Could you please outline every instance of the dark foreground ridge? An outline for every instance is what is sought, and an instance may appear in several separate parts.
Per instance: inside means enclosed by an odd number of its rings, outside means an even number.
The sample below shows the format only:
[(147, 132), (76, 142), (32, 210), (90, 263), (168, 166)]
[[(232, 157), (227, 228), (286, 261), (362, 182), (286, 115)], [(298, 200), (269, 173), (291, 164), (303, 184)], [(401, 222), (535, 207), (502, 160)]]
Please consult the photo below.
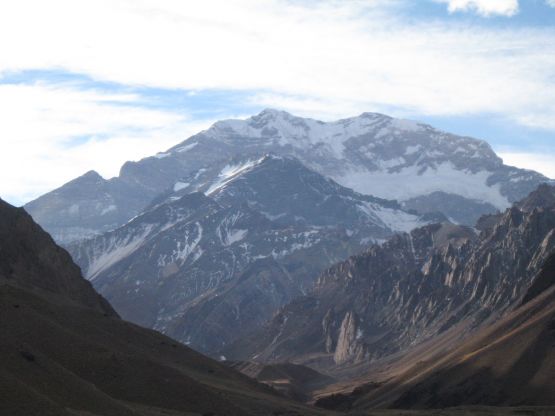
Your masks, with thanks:
[(318, 413), (310, 408), (285, 400), (269, 388), (154, 331), (145, 329), (121, 320), (106, 301), (84, 280), (66, 252), (54, 244), (52, 240), (25, 212), (0, 201), (0, 414), (14, 416), (104, 415), (108, 416), (145, 415), (258, 415), (281, 414), (302, 415)]

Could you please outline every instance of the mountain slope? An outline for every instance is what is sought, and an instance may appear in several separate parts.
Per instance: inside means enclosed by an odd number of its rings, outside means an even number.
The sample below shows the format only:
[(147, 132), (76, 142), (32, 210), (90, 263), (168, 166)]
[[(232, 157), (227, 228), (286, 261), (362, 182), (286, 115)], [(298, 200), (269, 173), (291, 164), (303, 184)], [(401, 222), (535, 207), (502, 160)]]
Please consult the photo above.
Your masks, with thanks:
[(203, 173), (200, 178), (203, 184), (197, 187), (191, 179), (191, 189), (201, 190), (224, 206), (232, 206), (246, 202), (248, 206), (260, 212), (277, 223), (288, 226), (295, 225), (304, 225), (334, 227), (341, 226), (351, 228), (353, 232), (379, 237), (394, 232), (411, 230), (423, 221), (415, 214), (405, 212), (397, 202), (358, 193), (342, 186), (315, 171), (308, 169), (297, 159), (290, 157), (281, 157), (269, 154), (259, 158), (252, 158), (225, 165), (215, 177)]
[(432, 373), (418, 379), (424, 379), (405, 392), (393, 403), (391, 407), (443, 407), (478, 404), (499, 406), (516, 405), (555, 405), (554, 391), (555, 357), (555, 293), (551, 289), (549, 292), (512, 314), (496, 325), (479, 333), (433, 367)]
[(538, 273), (543, 262), (555, 248), (555, 207), (548, 198), (535, 199), (539, 192), (555, 194), (555, 187), (543, 186), (518, 205), (491, 219), (491, 224), (476, 237), (471, 230), (447, 224), (427, 226), (392, 238), (381, 246), (375, 246), (328, 269), (319, 277), (313, 291), (285, 306), (261, 331), (222, 350), (231, 359), (270, 361), (292, 360), (330, 370), (350, 369), (351, 374), (360, 374), (374, 361), (405, 351), (456, 327), (454, 335), (459, 340), (501, 316), (520, 302)]
[(77, 415), (189, 415), (193, 414), (264, 415), (274, 412), (291, 412), (295, 414), (309, 414), (313, 411), (285, 401), (269, 390), (244, 376), (193, 351), (160, 334), (120, 320), (109, 306), (79, 274), (65, 251), (57, 247), (46, 233), (36, 226), (25, 212), (0, 201), (0, 333), (0, 413), (14, 415)]
[(123, 181), (116, 178), (109, 180), (104, 179), (96, 172), (90, 171), (85, 174), (25, 205), (25, 209), (50, 233), (57, 242), (63, 244), (89, 237), (99, 233), (115, 228), (139, 213), (151, 200), (159, 192), (147, 190), (139, 184)]
[[(453, 344), (448, 348), (437, 348), (432, 341), (426, 346), (390, 361), (387, 365), (377, 367), (363, 376), (366, 380), (352, 381), (350, 387), (342, 385), (338, 394), (338, 389), (331, 386), (328, 392), (320, 391), (316, 405), (335, 410), (368, 411), (375, 408), (445, 408), (465, 406), (496, 406), (502, 414), (508, 413), (505, 406), (554, 406), (553, 394), (554, 388), (552, 376), (555, 364), (553, 338), (554, 340), (555, 294), (552, 287), (524, 305), (511, 312), (493, 325), (487, 326), (463, 341)], [(484, 414), (496, 413), (492, 408), (484, 408)], [(552, 414), (555, 408), (545, 408), (545, 414)], [(439, 344), (445, 344), (445, 339), (439, 339)], [(448, 334), (439, 338), (453, 338)]]
[[(418, 358), (418, 363), (404, 364), (407, 369), (399, 373), (368, 393), (350, 397), (351, 408), (364, 408), (388, 406), (398, 408), (444, 407), (481, 404), (498, 406), (533, 405), (555, 405), (553, 394), (555, 387), (553, 375), (555, 370), (555, 289), (553, 285), (544, 285), (544, 290), (531, 289), (535, 294), (524, 296), (530, 300), (496, 323), (481, 330), (450, 351), (421, 353)], [(544, 263), (537, 279), (545, 281), (547, 275), (553, 281), (555, 255), (551, 255)]]
[(117, 315), (107, 302), (94, 291), (91, 284), (82, 278), (79, 268), (73, 263), (68, 253), (56, 245), (50, 236), (41, 229), (23, 209), (15, 209), (0, 199), (0, 283), (5, 284), (15, 285), (24, 289), (37, 292), (44, 296), (61, 299), (59, 300), (89, 307), (112, 316)]
[(246, 120), (226, 120), (215, 123), (212, 127), (191, 137), (167, 151), (139, 161), (124, 163), (118, 177), (107, 181), (91, 173), (26, 205), (26, 209), (60, 242), (68, 242), (121, 225), (145, 208), (153, 198), (167, 192), (187, 191), (191, 175), (206, 172), (249, 154), (259, 155), (268, 153), (295, 157), (308, 167), (335, 180), (339, 184), (364, 194), (401, 201), (405, 206), (423, 213), (440, 211), (456, 222), (473, 225), (480, 215), (504, 209), (530, 192), (548, 179), (538, 173), (506, 166), (484, 141), (453, 135), (424, 124), (392, 118), (381, 114), (368, 113), (334, 122), (325, 122), (297, 117), (282, 111), (266, 110)]
[(201, 175), (194, 189), (204, 189), (208, 196), (198, 192), (180, 195), (171, 194), (159, 199), (152, 208), (120, 228), (89, 240), (68, 246), (70, 251), (84, 273), (126, 319), (160, 330), (207, 353), (214, 353), (229, 343), (260, 326), (281, 306), (308, 290), (319, 273), (328, 266), (359, 250), (369, 242), (385, 239), (400, 228), (407, 230), (428, 220), (404, 211), (396, 203), (358, 194), (306, 168), (295, 159), (265, 156), (256, 160), (247, 159), (214, 171), (211, 176)]

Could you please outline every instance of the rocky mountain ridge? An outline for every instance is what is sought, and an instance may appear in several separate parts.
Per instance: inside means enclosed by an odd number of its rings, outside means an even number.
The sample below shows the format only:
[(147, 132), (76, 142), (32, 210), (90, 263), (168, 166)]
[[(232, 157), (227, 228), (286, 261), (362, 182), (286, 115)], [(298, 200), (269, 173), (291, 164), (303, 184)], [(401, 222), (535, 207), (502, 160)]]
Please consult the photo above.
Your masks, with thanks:
[[(515, 406), (524, 404), (553, 405), (553, 373), (555, 366), (555, 350), (553, 342), (555, 338), (555, 254), (551, 254), (543, 264), (537, 277), (524, 297), (525, 301), (493, 324), (485, 327), (450, 348), (423, 348), (399, 359), (388, 371), (388, 376), (361, 385), (350, 393), (327, 396), (321, 400), (320, 405), (338, 410), (368, 409), (378, 407), (407, 408), (432, 408), (470, 405)], [(440, 338), (448, 338), (453, 335), (445, 334)]]
[(161, 331), (212, 355), (224, 346), (260, 326), (281, 306), (308, 290), (319, 273), (330, 265), (360, 250), (370, 242), (383, 240), (398, 231), (408, 230), (432, 220), (405, 211), (396, 203), (356, 193), (309, 169), (293, 158), (267, 155), (255, 160), (249, 158), (218, 168), (207, 182), (201, 172), (195, 187), (206, 192), (171, 194), (159, 199), (151, 208), (122, 227), (94, 238), (67, 246), (85, 274), (126, 319)]
[(393, 118), (381, 114), (369, 113), (333, 122), (325, 122), (297, 117), (283, 111), (266, 110), (246, 120), (228, 120), (217, 122), (210, 128), (191, 137), (170, 149), (137, 162), (128, 162), (123, 165), (118, 177), (105, 180), (92, 171), (24, 206), (37, 221), (61, 243), (67, 243), (116, 228), (144, 210), (154, 199), (169, 192), (188, 192), (191, 176), (203, 171), (211, 172), (214, 166), (223, 166), (247, 154), (260, 155), (269, 153), (295, 157), (308, 167), (360, 193), (386, 199), (396, 199), (406, 207), (423, 213), (440, 211), (455, 222), (472, 225), (480, 215), (504, 209), (530, 192), (548, 179), (538, 173), (506, 166), (485, 141), (450, 134), (421, 123)]
[(471, 229), (448, 224), (427, 226), (394, 237), (382, 245), (377, 245), (330, 268), (319, 277), (312, 292), (284, 307), (264, 329), (224, 350), (230, 358), (268, 362), (290, 361), (307, 364), (326, 370), (368, 363), (410, 348), (456, 327), (461, 339), (482, 326), (494, 321), (516, 306), (525, 294), (547, 258), (555, 249), (555, 207), (552, 203), (555, 188), (545, 185), (507, 211), (490, 219), (488, 226), (476, 236)]

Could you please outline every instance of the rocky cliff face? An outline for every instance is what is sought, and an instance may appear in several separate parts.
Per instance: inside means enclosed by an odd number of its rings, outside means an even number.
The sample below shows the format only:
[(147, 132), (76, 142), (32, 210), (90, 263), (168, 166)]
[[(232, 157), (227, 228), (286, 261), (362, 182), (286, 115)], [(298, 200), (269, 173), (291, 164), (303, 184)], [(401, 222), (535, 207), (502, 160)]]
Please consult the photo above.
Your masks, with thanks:
[(555, 254), (551, 254), (547, 259), (543, 265), (540, 272), (534, 280), (525, 295), (522, 302), (524, 304), (528, 303), (553, 286), (555, 286)]
[(228, 348), (225, 352), (230, 357), (253, 358), (264, 361), (296, 360), (329, 367), (351, 363), (368, 362), (418, 344), (459, 324), (461, 337), (494, 320), (516, 305), (529, 288), (544, 261), (555, 248), (555, 206), (551, 202), (555, 188), (544, 186), (515, 206), (491, 219), (488, 225), (478, 236), (470, 229), (448, 224), (427, 226), (392, 238), (381, 246), (373, 246), (368, 250), (330, 268), (319, 277), (312, 292), (284, 307), (263, 331)]
[[(358, 321), (358, 318), (355, 312), (351, 311), (346, 313), (340, 326), (333, 358), (336, 364), (342, 364), (352, 359), (359, 360), (364, 357), (364, 350), (362, 345), (358, 341), (362, 334), (362, 330)], [(328, 331), (327, 338), (330, 336)]]
[(479, 215), (505, 209), (513, 202), (522, 198), (547, 179), (538, 173), (505, 166), (486, 142), (440, 131), (428, 125), (372, 113), (328, 123), (297, 117), (282, 111), (266, 110), (246, 120), (224, 120), (168, 150), (137, 162), (128, 162), (123, 165), (118, 177), (106, 181), (93, 171), (27, 204), (25, 208), (59, 242), (66, 243), (106, 231), (122, 225), (147, 207), (154, 198), (173, 193), (183, 194), (198, 190), (199, 180), (214, 173), (219, 174), (224, 167), (233, 168), (234, 160), (249, 155), (272, 154), (295, 157), (308, 167), (359, 193), (399, 201), (407, 208), (424, 213), (439, 211), (456, 222), (473, 226)]

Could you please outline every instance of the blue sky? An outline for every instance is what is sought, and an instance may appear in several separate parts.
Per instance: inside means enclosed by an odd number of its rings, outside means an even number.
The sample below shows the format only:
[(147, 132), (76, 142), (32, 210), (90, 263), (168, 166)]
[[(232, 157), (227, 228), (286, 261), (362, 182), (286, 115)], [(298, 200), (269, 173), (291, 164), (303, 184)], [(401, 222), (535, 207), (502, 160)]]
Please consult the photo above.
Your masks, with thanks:
[(163, 151), (221, 118), (246, 117), (270, 106), (303, 116), (331, 120), (371, 111), (422, 121), (451, 132), (486, 139), (509, 164), (535, 169), (555, 178), (555, 0), (328, 0), (207, 0), (202, 2), (173, 0), (90, 0), (25, 0), (0, 3), (0, 145), (1, 197), (19, 205), (93, 168), (106, 177), (116, 176), (122, 163)]

